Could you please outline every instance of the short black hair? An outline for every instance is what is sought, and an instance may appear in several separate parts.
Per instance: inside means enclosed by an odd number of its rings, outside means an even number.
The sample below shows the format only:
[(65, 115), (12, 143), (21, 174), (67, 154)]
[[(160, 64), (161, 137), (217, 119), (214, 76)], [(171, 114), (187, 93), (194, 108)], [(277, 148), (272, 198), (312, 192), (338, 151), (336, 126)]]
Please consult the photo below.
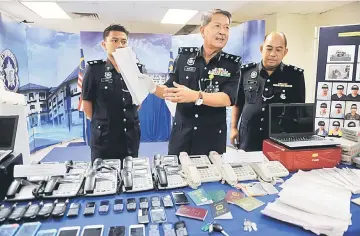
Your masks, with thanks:
[[(284, 39), (285, 45), (285, 49), (287, 46), (287, 39), (286, 35), (282, 32), (276, 32), (282, 35)], [(274, 33), (275, 32), (272, 32), (270, 33), (266, 35), (265, 34), (264, 41), (265, 42), (267, 38), (270, 34)]]
[(105, 40), (107, 36), (108, 36), (111, 31), (118, 31), (123, 32), (128, 36), (129, 33), (124, 26), (117, 24), (113, 24), (109, 26), (104, 30), (103, 35), (103, 39)]

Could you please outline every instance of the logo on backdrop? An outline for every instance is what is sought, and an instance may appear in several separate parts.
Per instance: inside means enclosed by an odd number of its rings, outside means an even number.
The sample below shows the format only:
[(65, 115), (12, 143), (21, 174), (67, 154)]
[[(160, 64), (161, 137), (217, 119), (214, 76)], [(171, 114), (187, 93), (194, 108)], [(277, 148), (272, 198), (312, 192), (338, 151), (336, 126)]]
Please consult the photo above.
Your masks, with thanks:
[(17, 92), (19, 87), (18, 66), (16, 58), (14, 54), (9, 50), (4, 50), (0, 55), (0, 79), (2, 79), (4, 83), (5, 87), (8, 91)]

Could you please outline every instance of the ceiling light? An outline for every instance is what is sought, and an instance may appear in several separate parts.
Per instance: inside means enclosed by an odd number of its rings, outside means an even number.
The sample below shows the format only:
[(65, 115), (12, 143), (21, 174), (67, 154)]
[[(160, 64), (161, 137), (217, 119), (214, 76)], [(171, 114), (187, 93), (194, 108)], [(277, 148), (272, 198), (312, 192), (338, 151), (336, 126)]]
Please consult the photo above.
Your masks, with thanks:
[(197, 10), (193, 10), (175, 9), (169, 9), (163, 18), (161, 22), (161, 23), (166, 24), (186, 24), (191, 18), (195, 16), (198, 12)]
[(21, 3), (24, 5), (41, 17), (47, 19), (71, 19), (69, 16), (57, 3), (53, 2), (30, 2), (26, 1)]

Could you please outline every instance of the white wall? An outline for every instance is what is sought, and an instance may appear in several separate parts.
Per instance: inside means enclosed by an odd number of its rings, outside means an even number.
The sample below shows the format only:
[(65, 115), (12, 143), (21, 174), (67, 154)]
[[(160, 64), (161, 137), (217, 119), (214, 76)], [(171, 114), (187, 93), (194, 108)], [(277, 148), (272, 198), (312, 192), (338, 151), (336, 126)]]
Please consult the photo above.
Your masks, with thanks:
[[(315, 34), (315, 30), (320, 26), (340, 25), (349, 24), (360, 24), (360, 2), (355, 2), (333, 10), (320, 14), (298, 15), (300, 14), (275, 14), (267, 16), (262, 19), (266, 20), (266, 33), (273, 31), (280, 31), (285, 33), (287, 37), (289, 50), (288, 54), (284, 59), (284, 63), (292, 64), (304, 69), (305, 80), (306, 84), (306, 102), (313, 102), (315, 97), (316, 72), (317, 54), (317, 34)], [(311, 7), (311, 3), (309, 3), (309, 7)]]

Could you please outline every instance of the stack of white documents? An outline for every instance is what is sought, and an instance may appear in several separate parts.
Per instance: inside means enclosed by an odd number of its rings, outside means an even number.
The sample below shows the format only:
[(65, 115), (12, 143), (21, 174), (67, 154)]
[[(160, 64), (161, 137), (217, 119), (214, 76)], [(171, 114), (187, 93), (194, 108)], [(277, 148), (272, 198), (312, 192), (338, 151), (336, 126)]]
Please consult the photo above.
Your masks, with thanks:
[(121, 48), (117, 49), (113, 54), (114, 58), (122, 76), (132, 97), (133, 102), (135, 105), (139, 105), (145, 100), (149, 93), (147, 87), (139, 79), (140, 72), (136, 63), (136, 59), (134, 51), (129, 47)]
[(300, 226), (307, 230), (311, 231), (318, 235), (322, 234), (334, 236), (343, 235), (351, 224), (350, 201), (351, 197), (351, 193), (358, 193), (360, 189), (360, 170), (350, 169), (327, 168), (327, 169), (312, 170), (308, 172), (300, 171), (294, 175), (280, 186), (282, 189), (274, 203), (269, 203), (261, 212), (266, 215), (273, 218)]

